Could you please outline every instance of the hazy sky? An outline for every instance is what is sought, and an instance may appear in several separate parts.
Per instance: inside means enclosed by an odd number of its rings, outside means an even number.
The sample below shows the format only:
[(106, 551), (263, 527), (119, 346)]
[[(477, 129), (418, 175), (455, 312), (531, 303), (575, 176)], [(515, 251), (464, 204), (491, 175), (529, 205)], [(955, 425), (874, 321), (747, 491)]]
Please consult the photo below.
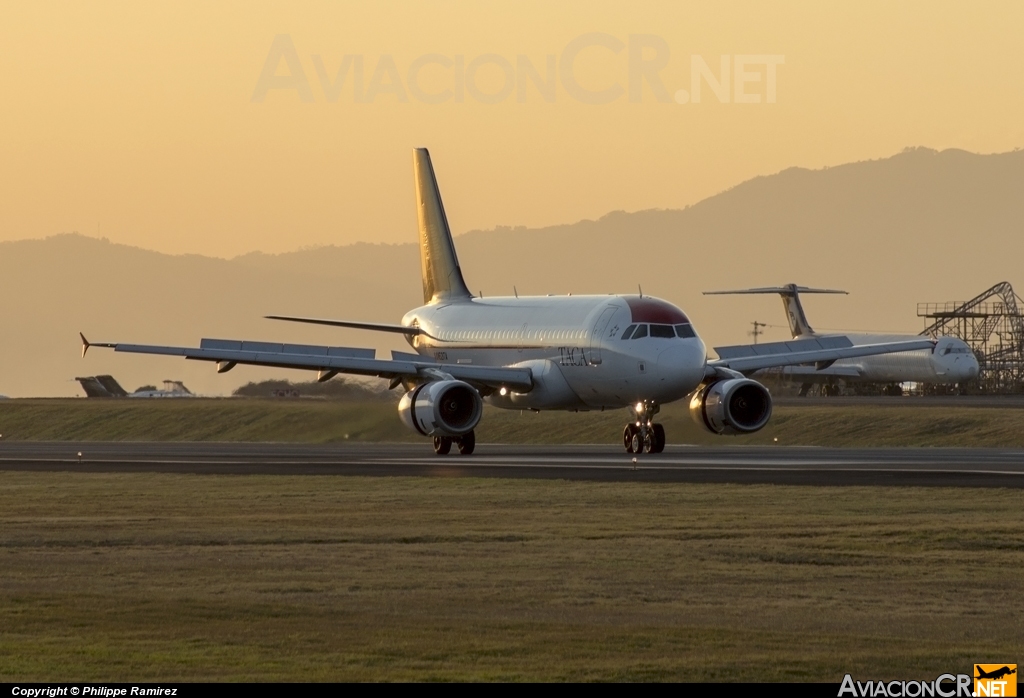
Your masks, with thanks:
[(413, 241), (415, 228), (410, 149), (425, 144), (434, 157), (454, 233), (506, 224), (534, 226), (597, 217), (613, 209), (681, 208), (746, 179), (796, 165), (814, 168), (889, 155), (913, 145), (999, 153), (1024, 144), (1023, 4), (930, 2), (784, 3), (589, 2), (577, 2), (48, 3), (6, 3), (0, 13), (0, 241), (77, 231), (166, 252), (229, 256), (257, 249), (276, 253), (310, 245)]

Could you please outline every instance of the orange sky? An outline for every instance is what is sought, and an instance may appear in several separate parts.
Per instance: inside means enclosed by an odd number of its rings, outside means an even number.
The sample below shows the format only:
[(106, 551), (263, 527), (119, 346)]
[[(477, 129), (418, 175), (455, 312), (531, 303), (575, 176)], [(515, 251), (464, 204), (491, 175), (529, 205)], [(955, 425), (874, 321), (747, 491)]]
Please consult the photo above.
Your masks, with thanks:
[[(7, 3), (0, 15), (0, 241), (79, 231), (157, 250), (229, 256), (257, 249), (272, 252), (357, 241), (409, 242), (415, 229), (409, 149), (422, 144), (431, 148), (454, 232), (506, 224), (534, 226), (597, 217), (611, 210), (685, 206), (748, 178), (793, 166), (817, 167), (890, 155), (910, 145), (998, 152), (1024, 145), (1023, 5), (1019, 3), (868, 2), (850, 3), (615, 3), (584, 2), (300, 3)], [(730, 57), (729, 103), (720, 101), (705, 80), (700, 103), (677, 103), (677, 90), (690, 90), (694, 54), (720, 79), (721, 56)], [(286, 36), (300, 70), (292, 71), (284, 54), (274, 72), (310, 89), (269, 89), (260, 77), (278, 35)], [(736, 103), (736, 61), (741, 56), (775, 56), (776, 100), (769, 104), (765, 62), (747, 62), (748, 79), (738, 90), (761, 103)], [(523, 61), (544, 76), (549, 55), (556, 68), (555, 92), (547, 97), (527, 80)], [(351, 69), (340, 89), (331, 85), (346, 56), (363, 63), (361, 95), (355, 96)], [(648, 64), (668, 97), (636, 78)], [(595, 105), (595, 91), (618, 87), (622, 94)], [(434, 105), (421, 97), (447, 91), (451, 98)], [(377, 94), (366, 100), (378, 70)], [(422, 63), (413, 86), (409, 69)], [(387, 82), (393, 65), (399, 85)]]

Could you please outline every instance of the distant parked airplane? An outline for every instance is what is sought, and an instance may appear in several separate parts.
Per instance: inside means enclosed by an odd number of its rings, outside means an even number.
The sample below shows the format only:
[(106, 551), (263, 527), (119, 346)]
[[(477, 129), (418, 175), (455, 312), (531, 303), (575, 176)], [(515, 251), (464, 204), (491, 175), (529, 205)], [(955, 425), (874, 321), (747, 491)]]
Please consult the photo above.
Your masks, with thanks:
[(181, 381), (164, 380), (164, 389), (139, 390), (129, 394), (111, 375), (101, 375), (86, 377), (75, 377), (85, 391), (88, 398), (99, 397), (105, 398), (120, 397), (145, 398), (196, 397), (193, 393), (186, 388)]
[[(270, 315), (274, 319), (403, 334), (416, 354), (393, 352), (390, 360), (376, 360), (374, 350), (203, 338), (198, 348), (112, 343), (95, 343), (122, 352), (168, 355), (215, 362), (219, 373), (229, 371), (238, 363), (315, 370), (324, 381), (340, 373), (380, 376), (407, 390), (399, 405), (400, 418), (411, 429), (433, 440), (435, 452), (444, 455), (456, 444), (460, 453), (471, 454), (475, 447), (475, 428), (482, 418), (484, 397), (499, 408), (578, 411), (629, 408), (632, 416), (623, 431), (623, 445), (628, 452), (660, 452), (665, 446), (665, 429), (653, 421), (662, 404), (691, 396), (691, 416), (703, 427), (716, 434), (752, 433), (764, 427), (771, 415), (771, 398), (767, 388), (743, 375), (764, 368), (817, 362), (827, 364), (845, 358), (932, 347), (932, 340), (922, 338), (857, 347), (843, 337), (827, 342), (807, 339), (796, 349), (761, 344), (764, 355), (708, 361), (705, 347), (686, 315), (675, 305), (649, 296), (473, 297), (463, 279), (428, 150), (413, 151), (424, 305), (407, 312), (400, 325)], [(542, 248), (524, 248), (509, 264), (529, 265), (533, 257), (546, 254)], [(83, 336), (83, 355), (90, 345)]]
[[(824, 383), (831, 388), (839, 381), (893, 384), (908, 382), (935, 384), (958, 384), (976, 378), (979, 372), (979, 363), (968, 345), (956, 337), (941, 337), (927, 349), (838, 360), (827, 366), (789, 366), (782, 370), (784, 377), (807, 384)], [(841, 290), (811, 288), (789, 284), (784, 286), (723, 291), (704, 292), (706, 295), (777, 294), (781, 296), (794, 340), (821, 339), (837, 336), (815, 332), (809, 324), (800, 299), (800, 293), (831, 294), (847, 294)], [(850, 334), (845, 336), (856, 346), (907, 341), (921, 337), (914, 335), (870, 334)], [(733, 358), (749, 355), (752, 348), (747, 346), (714, 348), (720, 358)]]
[(128, 394), (117, 382), (112, 376), (108, 375), (99, 376), (75, 377), (90, 398), (99, 397), (107, 398), (112, 397), (126, 397)]

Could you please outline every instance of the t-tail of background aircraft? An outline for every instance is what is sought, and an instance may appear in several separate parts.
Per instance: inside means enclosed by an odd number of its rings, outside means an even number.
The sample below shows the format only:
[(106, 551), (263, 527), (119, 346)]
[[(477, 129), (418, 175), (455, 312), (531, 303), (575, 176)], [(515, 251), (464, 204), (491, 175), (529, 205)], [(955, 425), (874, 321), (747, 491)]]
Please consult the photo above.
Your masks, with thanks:
[[(933, 384), (958, 385), (977, 378), (979, 371), (978, 361), (967, 344), (956, 337), (941, 337), (930, 349), (838, 360), (828, 366), (790, 366), (783, 369), (782, 376), (804, 384), (803, 395), (813, 383), (824, 383), (826, 394), (837, 393), (839, 381), (887, 384), (891, 386), (906, 382)], [(791, 283), (784, 286), (705, 292), (705, 295), (747, 295), (778, 294), (782, 299), (792, 337), (797, 341), (812, 338), (825, 339), (838, 336), (818, 333), (810, 325), (800, 299), (800, 294), (847, 294), (842, 290), (810, 288)], [(854, 346), (912, 340), (920, 335), (907, 335), (854, 333), (844, 335)], [(715, 349), (720, 355), (737, 355), (737, 347), (723, 347)]]
[(849, 295), (846, 291), (830, 289), (819, 289), (801, 286), (794, 284), (788, 284), (783, 286), (724, 291), (717, 291), (705, 292), (704, 295), (737, 295), (760, 294), (780, 294), (793, 339), (818, 336), (810, 325), (808, 321), (800, 299), (800, 293), (821, 294), (838, 294)]

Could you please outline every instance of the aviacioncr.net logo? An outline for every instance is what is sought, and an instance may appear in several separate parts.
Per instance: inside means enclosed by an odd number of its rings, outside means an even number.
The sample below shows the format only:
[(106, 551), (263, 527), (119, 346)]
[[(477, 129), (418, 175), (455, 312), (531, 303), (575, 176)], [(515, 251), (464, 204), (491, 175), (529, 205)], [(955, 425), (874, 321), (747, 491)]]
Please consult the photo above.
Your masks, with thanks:
[(974, 688), (973, 695), (978, 698), (1001, 697), (1015, 697), (1017, 693), (1017, 664), (974, 664)]
[(858, 698), (875, 698), (883, 696), (891, 698), (972, 698), (974, 694), (972, 688), (972, 677), (968, 674), (950, 674), (946, 673), (931, 681), (903, 680), (879, 681), (867, 681), (863, 682), (854, 680), (850, 674), (845, 675), (837, 697), (850, 696)]

